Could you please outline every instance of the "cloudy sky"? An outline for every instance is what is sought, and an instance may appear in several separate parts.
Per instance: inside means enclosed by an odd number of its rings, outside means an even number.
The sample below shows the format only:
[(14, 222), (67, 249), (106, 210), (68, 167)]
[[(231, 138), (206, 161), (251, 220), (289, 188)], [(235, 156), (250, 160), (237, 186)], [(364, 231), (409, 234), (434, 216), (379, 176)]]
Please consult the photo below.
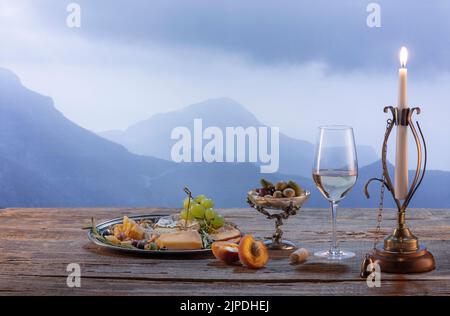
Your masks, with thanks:
[(376, 1), (381, 9), (381, 28), (368, 28), (366, 21), (368, 4), (374, 1), (232, 0), (94, 0), (76, 1), (81, 7), (81, 28), (69, 28), (66, 24), (66, 7), (72, 1), (54, 0), (0, 0), (0, 65), (17, 73), (27, 87), (54, 98), (56, 107), (72, 120), (93, 131), (124, 128), (155, 113), (178, 109), (205, 99), (225, 96), (235, 99), (254, 113), (263, 123), (280, 127), (282, 132), (303, 139), (314, 141), (317, 126), (323, 124), (346, 124), (354, 126), (358, 143), (380, 147), (386, 118), (382, 111), (384, 105), (395, 105), (397, 98), (398, 51), (403, 44), (409, 48), (409, 98), (411, 105), (422, 105), (423, 113), (420, 118), (430, 149), (430, 164), (432, 168), (450, 170), (450, 1), (436, 0), (431, 3), (420, 1)]

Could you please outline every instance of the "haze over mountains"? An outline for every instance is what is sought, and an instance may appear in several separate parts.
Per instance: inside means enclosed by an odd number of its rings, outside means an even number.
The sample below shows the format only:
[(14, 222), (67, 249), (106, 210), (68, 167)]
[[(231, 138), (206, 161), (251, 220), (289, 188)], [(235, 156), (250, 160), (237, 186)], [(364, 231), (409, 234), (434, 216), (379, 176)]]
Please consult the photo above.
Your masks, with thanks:
[[(217, 98), (194, 104), (177, 111), (157, 114), (148, 119), (135, 123), (124, 131), (116, 130), (101, 132), (100, 135), (110, 140), (121, 144), (133, 153), (151, 156), (163, 159), (170, 160), (171, 147), (178, 141), (170, 139), (171, 131), (177, 127), (184, 126), (192, 130), (194, 119), (202, 118), (203, 128), (212, 127), (217, 127), (224, 131), (226, 127), (267, 127), (256, 118), (256, 116), (239, 103), (229, 98)], [(284, 128), (280, 127), (280, 136), (279, 141), (280, 151), (279, 155), (280, 161), (279, 172), (283, 173), (309, 177), (314, 154), (314, 145), (309, 142), (292, 138), (282, 133)], [(373, 148), (369, 146), (357, 146), (358, 156), (360, 166), (371, 164), (379, 159)], [(249, 152), (249, 145), (247, 141), (246, 151)]]
[[(252, 124), (259, 126), (257, 119), (240, 105), (228, 99), (211, 100), (207, 102), (221, 106), (225, 103), (230, 111), (220, 112), (213, 105), (210, 109), (203, 103), (191, 106), (179, 112), (162, 114), (137, 124), (126, 132), (128, 141), (134, 136), (154, 134), (151, 138), (145, 138), (145, 143), (153, 146), (140, 147), (142, 143), (136, 141), (134, 150), (147, 148), (158, 158), (131, 153), (121, 145), (105, 139), (73, 123), (54, 107), (52, 99), (25, 88), (18, 77), (8, 70), (0, 68), (0, 207), (148, 206), (179, 207), (184, 195), (182, 188), (188, 185), (194, 193), (203, 193), (214, 198), (218, 207), (228, 207), (245, 206), (245, 195), (248, 189), (257, 186), (260, 175), (258, 166), (248, 163), (185, 163), (179, 164), (163, 159), (170, 139), (163, 134), (171, 129), (171, 124), (190, 126), (193, 116), (202, 115), (205, 125), (224, 126), (234, 122), (231, 126)], [(281, 135), (280, 172), (264, 176), (274, 181), (281, 179), (293, 179), (312, 190), (312, 196), (307, 206), (312, 207), (327, 205), (310, 180), (311, 144)], [(423, 185), (412, 206), (429, 207), (450, 207), (450, 201), (446, 198), (450, 180), (450, 172), (432, 171), (427, 174)], [(358, 207), (376, 207), (377, 199), (366, 201), (362, 193), (362, 185), (370, 177), (379, 176), (380, 168), (378, 162), (361, 168), (357, 185), (342, 205)], [(302, 177), (303, 171), (308, 176)]]
[(29, 90), (22, 86), (18, 77), (9, 71), (0, 68), (0, 157), (1, 161), (0, 182), (0, 206), (52, 206), (144, 204), (156, 199), (153, 192), (149, 190), (148, 181), (173, 166), (170, 162), (150, 157), (145, 157), (131, 154), (121, 146), (106, 140), (80, 127), (69, 120), (56, 110), (51, 99)]

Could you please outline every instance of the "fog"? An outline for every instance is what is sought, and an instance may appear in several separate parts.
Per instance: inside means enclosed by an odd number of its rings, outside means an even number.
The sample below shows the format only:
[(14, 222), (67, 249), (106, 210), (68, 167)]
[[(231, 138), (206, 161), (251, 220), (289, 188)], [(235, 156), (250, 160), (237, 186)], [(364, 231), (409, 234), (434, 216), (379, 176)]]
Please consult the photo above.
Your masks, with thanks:
[(171, 111), (208, 98), (229, 97), (243, 104), (265, 124), (279, 127), (282, 133), (314, 142), (317, 126), (324, 124), (344, 124), (354, 126), (357, 143), (371, 145), (377, 149), (381, 146), (387, 115), (381, 111), (385, 105), (395, 105), (397, 98), (398, 51), (402, 45), (407, 45), (411, 52), (408, 64), (410, 106), (422, 106), (423, 113), (418, 117), (428, 141), (431, 168), (450, 170), (450, 108), (448, 102), (450, 98), (450, 44), (448, 40), (450, 5), (444, 1), (437, 1), (434, 8), (398, 1), (396, 5), (380, 0), (382, 28), (374, 29), (366, 27), (366, 4), (353, 5), (351, 1), (325, 6), (307, 1), (257, 1), (234, 2), (184, 1), (168, 5), (160, 1), (94, 1), (78, 1), (82, 9), (82, 27), (78, 29), (67, 28), (66, 23), (65, 1), (0, 1), (0, 66), (16, 72), (27, 87), (54, 98), (56, 107), (72, 120), (84, 127), (94, 131), (121, 129), (159, 112)]

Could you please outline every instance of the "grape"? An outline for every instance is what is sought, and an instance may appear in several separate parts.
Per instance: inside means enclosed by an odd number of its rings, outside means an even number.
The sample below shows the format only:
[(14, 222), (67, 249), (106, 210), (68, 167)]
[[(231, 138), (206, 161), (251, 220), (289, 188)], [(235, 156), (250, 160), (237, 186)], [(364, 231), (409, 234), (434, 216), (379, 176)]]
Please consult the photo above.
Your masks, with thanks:
[(264, 188), (260, 188), (262, 189), (259, 189), (258, 195), (261, 197), (263, 197), (269, 194), (269, 190)]
[(206, 199), (206, 196), (202, 194), (200, 195), (198, 195), (194, 200), (195, 202), (200, 203), (205, 199)]
[[(186, 210), (188, 208), (189, 202), (189, 197), (186, 197), (183, 202), (183, 206)], [(191, 199), (190, 203), (191, 207), (195, 202), (193, 199)]]
[(188, 210), (182, 210), (180, 213), (180, 218), (184, 220), (192, 220), (193, 218), (193, 217), (192, 213), (187, 211)]
[(213, 210), (215, 209), (209, 208), (207, 210), (206, 208), (205, 214), (205, 218), (209, 221), (213, 220), (216, 217), (217, 213)]
[(193, 204), (191, 207), (190, 211), (195, 218), (204, 218), (205, 214), (205, 209), (202, 205), (198, 204)]
[(224, 224), (224, 217), (221, 215), (217, 214), (213, 220), (211, 222), (212, 227), (215, 229), (221, 228)]
[(202, 206), (207, 209), (212, 208), (214, 207), (214, 203), (212, 199), (206, 199), (206, 198), (202, 200), (201, 203)]

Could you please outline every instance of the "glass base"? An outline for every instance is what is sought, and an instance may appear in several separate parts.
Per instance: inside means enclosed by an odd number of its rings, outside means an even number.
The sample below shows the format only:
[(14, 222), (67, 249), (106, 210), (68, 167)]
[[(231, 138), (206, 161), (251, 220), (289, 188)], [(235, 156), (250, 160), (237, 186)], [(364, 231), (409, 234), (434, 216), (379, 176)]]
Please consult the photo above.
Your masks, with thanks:
[(355, 256), (355, 253), (345, 250), (338, 250), (334, 251), (328, 250), (323, 250), (314, 253), (314, 256), (325, 259), (330, 260), (342, 260), (351, 258)]
[(274, 243), (272, 240), (265, 240), (264, 243), (270, 250), (291, 250), (297, 248), (295, 244), (295, 243), (292, 242), (288, 240), (282, 240), (278, 243)]

